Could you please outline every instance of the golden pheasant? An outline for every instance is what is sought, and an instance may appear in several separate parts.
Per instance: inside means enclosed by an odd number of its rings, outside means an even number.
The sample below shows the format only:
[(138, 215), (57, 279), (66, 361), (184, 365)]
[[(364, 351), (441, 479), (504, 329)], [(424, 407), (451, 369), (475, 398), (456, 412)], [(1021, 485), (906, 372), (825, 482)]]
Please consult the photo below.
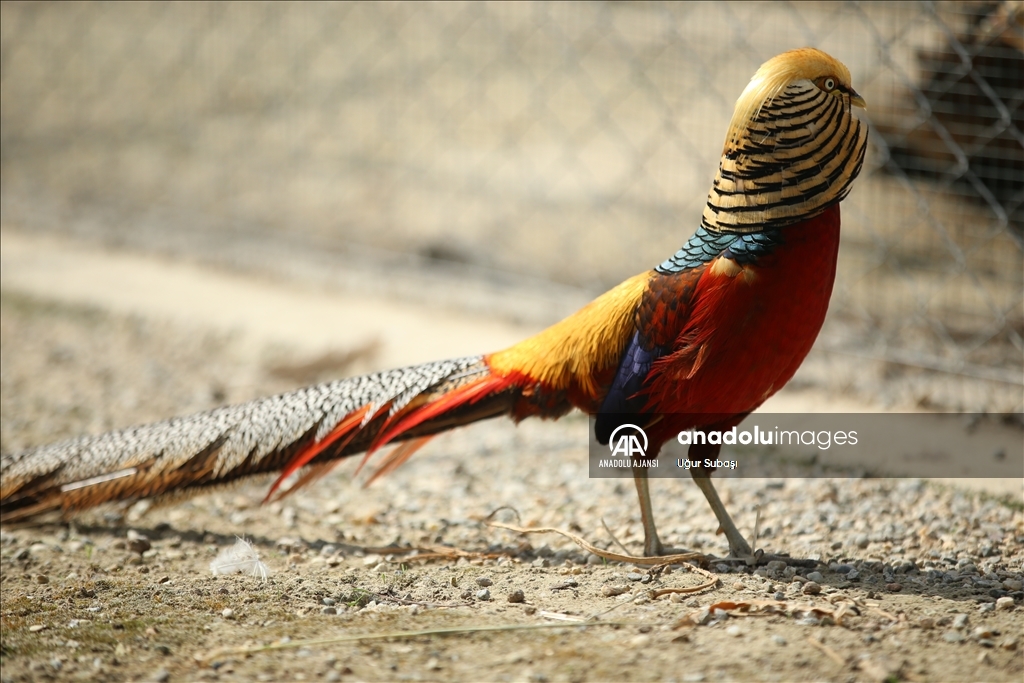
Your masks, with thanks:
[[(624, 420), (644, 427), (650, 439), (648, 458), (683, 429), (729, 429), (787, 383), (809, 351), (822, 325), (834, 280), (840, 230), (840, 204), (862, 167), (868, 129), (855, 112), (865, 104), (853, 88), (847, 67), (819, 50), (807, 48), (783, 53), (762, 65), (739, 98), (727, 133), (720, 165), (698, 228), (679, 251), (657, 267), (625, 281), (568, 318), (510, 348), (491, 354), (435, 362), (330, 382), (255, 401), (2, 456), (0, 510), (4, 521), (23, 520), (51, 511), (70, 512), (102, 503), (195, 492), (260, 473), (280, 472), (271, 496), (291, 474), (302, 471), (292, 491), (343, 458), (401, 441), (381, 469), (392, 470), (437, 432), (496, 416), (558, 418), (575, 408), (596, 416), (597, 438), (604, 441)], [(712, 484), (707, 470), (693, 476), (718, 518), (733, 554), (748, 557), (752, 551), (729, 517)], [(634, 470), (645, 534), (645, 553), (663, 552), (654, 523), (645, 469)], [(692, 446), (691, 455), (700, 458), (717, 456), (718, 446)]]

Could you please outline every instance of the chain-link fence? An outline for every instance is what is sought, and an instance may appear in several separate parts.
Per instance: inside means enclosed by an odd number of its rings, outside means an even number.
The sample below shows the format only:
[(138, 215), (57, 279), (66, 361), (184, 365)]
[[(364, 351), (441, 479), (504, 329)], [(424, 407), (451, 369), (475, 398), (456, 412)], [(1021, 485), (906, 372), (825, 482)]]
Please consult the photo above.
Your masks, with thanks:
[(866, 170), (844, 207), (843, 245), (837, 291), (815, 358), (836, 358), (806, 377), (843, 389), (904, 392), (897, 399), (969, 410), (1020, 410), (1024, 380), (1024, 76), (1021, 3), (719, 3), (309, 4), (3, 3), (1, 24), (2, 224), (22, 229), (66, 231), (145, 247), (202, 252), (226, 240), (302, 244), (345, 259), (459, 263), (477, 273), (505, 274), (596, 292), (661, 261), (685, 240), (697, 225), (735, 99), (761, 61), (804, 44), (820, 47), (846, 63), (868, 104), (874, 132)]

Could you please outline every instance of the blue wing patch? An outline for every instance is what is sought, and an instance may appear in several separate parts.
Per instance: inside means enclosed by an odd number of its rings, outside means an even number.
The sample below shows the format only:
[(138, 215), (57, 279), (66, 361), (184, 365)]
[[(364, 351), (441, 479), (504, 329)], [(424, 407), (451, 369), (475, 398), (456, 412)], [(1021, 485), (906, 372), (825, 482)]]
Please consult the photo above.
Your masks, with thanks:
[(595, 434), (599, 444), (607, 444), (611, 434), (623, 421), (624, 414), (639, 415), (647, 398), (639, 393), (643, 390), (644, 382), (654, 362), (666, 352), (657, 346), (645, 351), (641, 342), (640, 332), (636, 331), (633, 336), (623, 356), (612, 384), (602, 403), (595, 421)]
[[(671, 351), (674, 337), (667, 343), (660, 346), (652, 343), (654, 329), (636, 329), (623, 354), (613, 382), (600, 407), (595, 424), (595, 434), (599, 443), (606, 445), (612, 432), (621, 424), (631, 421), (642, 426), (644, 422), (642, 411), (647, 399), (643, 392), (647, 376), (656, 360)], [(662, 276), (680, 276), (710, 262), (721, 255), (740, 264), (750, 264), (771, 251), (783, 241), (781, 231), (777, 229), (754, 233), (737, 234), (716, 232), (701, 226), (674, 255), (655, 268), (654, 272)], [(693, 290), (668, 289), (684, 296)], [(688, 309), (688, 302), (680, 302), (680, 311)], [(658, 295), (665, 292), (665, 287), (659, 287)], [(666, 321), (659, 320), (653, 324), (660, 325)], [(650, 290), (644, 295), (656, 296)]]
[(782, 234), (780, 229), (767, 230), (762, 232), (738, 234), (712, 231), (702, 226), (694, 234), (674, 255), (654, 269), (660, 274), (674, 274), (706, 264), (721, 255), (731, 258), (742, 264), (754, 262), (758, 257), (769, 252), (782, 242)]

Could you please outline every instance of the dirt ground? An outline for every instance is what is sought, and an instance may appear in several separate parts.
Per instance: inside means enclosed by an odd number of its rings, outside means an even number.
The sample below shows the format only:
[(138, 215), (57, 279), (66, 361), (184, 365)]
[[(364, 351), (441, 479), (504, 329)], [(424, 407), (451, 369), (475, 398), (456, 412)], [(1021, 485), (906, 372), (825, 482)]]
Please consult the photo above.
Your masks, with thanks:
[[(587, 478), (584, 419), (572, 416), (558, 423), (485, 423), (439, 437), (400, 470), (364, 489), (352, 462), (284, 502), (260, 506), (268, 482), (257, 482), (174, 504), (85, 512), (69, 523), (3, 529), (0, 544), (2, 681), (378, 680), (555, 681), (662, 680), (1020, 681), (1024, 670), (1024, 513), (1020, 495), (995, 495), (917, 480), (843, 479), (729, 480), (718, 487), (743, 532), (749, 535), (760, 510), (759, 547), (821, 561), (817, 568), (708, 564), (720, 584), (702, 593), (651, 597), (651, 590), (699, 585), (705, 578), (680, 568), (662, 572), (601, 561), (557, 534), (523, 535), (485, 525), (485, 517), (502, 506), (514, 508), (522, 525), (567, 529), (615, 552), (610, 532), (632, 553), (639, 553), (643, 536), (631, 482)], [(366, 334), (343, 339), (333, 354), (290, 332), (238, 324), (217, 328), (204, 318), (145, 312), (125, 302), (80, 299), (5, 279), (0, 300), (0, 433), (4, 453), (38, 443), (235, 402), (332, 376), (364, 372), (404, 354), (401, 348), (367, 348)], [(687, 482), (653, 481), (659, 525), (667, 543), (722, 557), (728, 549), (699, 490)], [(266, 580), (247, 575), (213, 576), (209, 564), (239, 536), (249, 540), (270, 572)], [(487, 323), (479, 343), (486, 349), (524, 329)], [(252, 286), (285, 287), (265, 280)], [(496, 517), (514, 523), (512, 511)]]

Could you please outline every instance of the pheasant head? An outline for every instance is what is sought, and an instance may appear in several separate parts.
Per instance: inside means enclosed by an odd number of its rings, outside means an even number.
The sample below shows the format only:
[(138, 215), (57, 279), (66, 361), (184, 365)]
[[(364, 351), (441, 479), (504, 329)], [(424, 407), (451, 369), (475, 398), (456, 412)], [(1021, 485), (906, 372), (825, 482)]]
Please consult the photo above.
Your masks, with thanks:
[(762, 64), (737, 101), (718, 171), (703, 214), (702, 226), (717, 232), (744, 233), (782, 227), (813, 217), (844, 198), (861, 169), (867, 144), (867, 127), (856, 110), (867, 106), (852, 86), (849, 70), (839, 61), (816, 49), (806, 48), (785, 52)]

